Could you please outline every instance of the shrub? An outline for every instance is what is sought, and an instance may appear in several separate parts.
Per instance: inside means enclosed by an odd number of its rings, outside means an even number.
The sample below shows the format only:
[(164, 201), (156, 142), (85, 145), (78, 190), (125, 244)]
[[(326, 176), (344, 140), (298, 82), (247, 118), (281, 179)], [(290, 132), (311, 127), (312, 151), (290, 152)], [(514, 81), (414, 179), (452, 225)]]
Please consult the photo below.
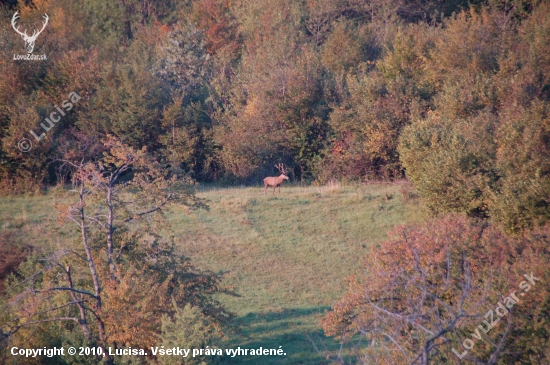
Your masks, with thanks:
[(499, 129), (497, 138), (499, 146), (496, 166), (501, 177), (492, 197), (491, 206), (491, 215), (497, 220), (505, 223), (508, 229), (515, 231), (531, 226), (536, 222), (544, 222), (550, 220), (550, 109), (545, 102), (535, 102), (527, 109), (517, 109), (508, 113)]
[(5, 232), (0, 234), (0, 291), (4, 291), (4, 281), (8, 276), (11, 273), (15, 272), (21, 262), (25, 261), (25, 260), (32, 248), (29, 245), (21, 244), (13, 232)]
[[(424, 225), (401, 227), (393, 231), (389, 240), (374, 248), (364, 261), (364, 267), (349, 279), (348, 291), (344, 296), (322, 320), (325, 334), (337, 336), (346, 343), (357, 333), (367, 341), (358, 354), (360, 363), (395, 364), (410, 364), (415, 358), (421, 363), (458, 363), (458, 357), (452, 352), (453, 347), (461, 355), (464, 350), (461, 344), (482, 328), (486, 313), (515, 291), (520, 299), (501, 319), (500, 325), (483, 334), (491, 345), (481, 340), (464, 356), (461, 363), (520, 364), (544, 363), (548, 361), (547, 348), (550, 344), (550, 292), (548, 288), (550, 273), (547, 263), (550, 258), (550, 227), (526, 233), (520, 237), (509, 237), (501, 230), (482, 221), (455, 215), (451, 215)], [(540, 279), (528, 293), (518, 289), (525, 276), (531, 274)]]
[(495, 152), (491, 134), (494, 122), (493, 118), (487, 114), (483, 114), (471, 120), (446, 117), (437, 112), (433, 112), (424, 120), (419, 121), (406, 128), (401, 136), (399, 148), (399, 152), (408, 177), (424, 199), (428, 207), (435, 212), (461, 212), (476, 216), (485, 216), (488, 204), (487, 189), (493, 182), (495, 173), (493, 168)]
[[(182, 308), (178, 308), (174, 302), (175, 312), (173, 319), (166, 315), (162, 319), (162, 333), (161, 338), (162, 344), (166, 349), (176, 347), (190, 349), (204, 349), (216, 335), (219, 335), (215, 327), (202, 313), (199, 308), (187, 305)], [(171, 365), (179, 364), (192, 365), (200, 365), (217, 362), (211, 359), (218, 359), (209, 355), (210, 359), (203, 357), (193, 357), (189, 356), (185, 358), (170, 356), (165, 356), (160, 358), (162, 364)]]

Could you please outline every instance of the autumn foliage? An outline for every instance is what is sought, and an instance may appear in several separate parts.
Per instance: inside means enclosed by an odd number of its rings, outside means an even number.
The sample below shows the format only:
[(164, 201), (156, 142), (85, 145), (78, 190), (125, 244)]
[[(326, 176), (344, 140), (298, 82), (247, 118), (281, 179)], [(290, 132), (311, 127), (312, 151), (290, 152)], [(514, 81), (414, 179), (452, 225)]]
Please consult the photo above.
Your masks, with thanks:
[[(179, 253), (170, 238), (162, 235), (169, 226), (164, 219), (163, 211), (172, 206), (190, 210), (204, 206), (194, 195), (190, 187), (193, 182), (186, 176), (177, 177), (178, 170), (171, 170), (152, 159), (145, 149), (137, 151), (113, 136), (107, 136), (102, 147), (103, 157), (98, 160), (87, 160), (78, 155), (78, 149), (66, 152), (69, 159), (62, 160), (72, 170), (74, 189), (69, 192), (72, 196), (63, 203), (55, 204), (58, 227), (67, 227), (73, 233), (63, 246), (43, 248), (40, 253), (28, 256), (18, 269), (18, 276), (12, 275), (7, 280), (6, 297), (8, 301), (1, 322), (2, 345), (26, 343), (40, 347), (62, 339), (74, 344), (83, 343), (104, 348), (137, 347), (146, 348), (161, 343), (163, 334), (163, 323), (170, 320), (186, 306), (199, 314), (212, 335), (219, 335), (231, 325), (233, 314), (227, 311), (214, 295), (232, 292), (221, 283), (223, 278), (220, 274), (195, 268), (186, 257)], [(87, 358), (88, 362), (100, 361), (92, 356)], [(112, 363), (112, 357), (107, 357), (107, 361)], [(40, 336), (32, 335), (39, 330)]]
[[(456, 362), (452, 348), (458, 348), (492, 306), (517, 287), (524, 274), (532, 272), (541, 280), (461, 362), (530, 364), (548, 362), (548, 255), (550, 208), (550, 8), (548, 1), (532, 0), (392, 0), (184, 0), (104, 0), (11, 0), (0, 4), (0, 135), (0, 194), (38, 193), (57, 185), (70, 190), (70, 197), (55, 205), (60, 244), (35, 253), (10, 236), (0, 235), (2, 295), (0, 338), (39, 348), (60, 341), (84, 344), (143, 347), (174, 342), (179, 333), (197, 346), (223, 332), (233, 317), (218, 300), (218, 294), (229, 293), (220, 274), (197, 269), (173, 246), (164, 212), (172, 206), (187, 212), (206, 206), (194, 193), (195, 182), (258, 184), (266, 176), (272, 176), (275, 162), (289, 167), (289, 179), (318, 184), (336, 180), (357, 183), (408, 179), (434, 218), (424, 225), (398, 228), (366, 257), (364, 268), (349, 280), (348, 294), (323, 318), (324, 331), (348, 344), (357, 338), (365, 342), (351, 349), (359, 362), (387, 364)], [(10, 20), (16, 10), (29, 29), (47, 12), (51, 20), (36, 43), (35, 53), (48, 55), (46, 61), (29, 63), (9, 59), (24, 51), (21, 39), (12, 30)], [(70, 92), (77, 92), (82, 99), (38, 142), (31, 134)], [(17, 148), (22, 137), (34, 142), (30, 152)], [(341, 355), (331, 355), (333, 360), (343, 362)]]
[[(184, 171), (198, 181), (233, 183), (257, 183), (273, 173), (272, 165), (281, 161), (290, 168), (290, 179), (321, 183), (333, 180), (358, 182), (410, 178), (429, 208), (437, 213), (460, 212), (505, 223), (509, 231), (518, 231), (548, 220), (548, 110), (550, 70), (549, 58), (549, 5), (543, 1), (366, 1), (335, 0), (293, 1), (218, 1), (210, 0), (145, 2), (137, 0), (112, 4), (105, 0), (94, 0), (78, 5), (68, 0), (20, 2), (4, 9), (2, 27), (8, 35), (12, 11), (20, 10), (22, 23), (32, 24), (47, 11), (51, 20), (37, 44), (37, 51), (49, 54), (47, 60), (31, 68), (26, 62), (1, 62), (0, 99), (0, 190), (4, 193), (36, 192), (45, 187), (70, 181), (71, 170), (51, 159), (65, 154), (68, 146), (85, 136), (87, 157), (95, 159), (105, 136), (111, 133), (139, 150), (145, 146), (156, 159)], [(75, 90), (83, 98), (43, 140), (36, 142), (28, 153), (17, 149), (18, 140), (31, 136), (54, 106)], [(18, 37), (5, 37), (2, 44), (7, 54), (18, 53), (21, 46)]]
[(453, 347), (460, 355), (464, 350), (461, 344), (483, 321), (487, 312), (497, 307), (497, 303), (514, 291), (520, 293), (520, 283), (525, 280), (524, 274), (533, 275), (540, 279), (502, 319), (500, 324), (485, 335), (488, 340), (476, 342), (475, 347), (462, 359), (462, 363), (521, 364), (543, 363), (548, 360), (548, 348), (550, 337), (548, 308), (550, 297), (547, 284), (550, 277), (548, 266), (550, 233), (547, 227), (515, 237), (508, 236), (499, 229), (484, 222), (455, 215), (451, 215), (423, 225), (400, 227), (390, 233), (390, 239), (373, 248), (364, 260), (364, 265), (358, 273), (349, 278), (347, 293), (322, 320), (326, 334), (336, 336), (349, 345), (355, 342), (354, 336), (363, 337), (362, 345), (354, 350), (360, 363), (403, 364), (458, 363), (458, 358), (452, 351)]

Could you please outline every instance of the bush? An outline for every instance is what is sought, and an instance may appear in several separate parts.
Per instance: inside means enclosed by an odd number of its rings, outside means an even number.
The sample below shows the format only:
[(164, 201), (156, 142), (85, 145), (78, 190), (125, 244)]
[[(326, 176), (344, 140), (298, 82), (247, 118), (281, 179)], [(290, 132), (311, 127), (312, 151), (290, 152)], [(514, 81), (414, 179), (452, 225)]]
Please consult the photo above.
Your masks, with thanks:
[(445, 117), (437, 112), (429, 113), (428, 119), (417, 122), (405, 129), (400, 139), (399, 152), (408, 177), (424, 199), (428, 207), (435, 212), (462, 212), (474, 216), (486, 216), (488, 203), (488, 189), (494, 181), (494, 173), (493, 169), (495, 152), (491, 134), (494, 122), (490, 115), (484, 114), (470, 121), (462, 119)]
[(531, 226), (537, 222), (547, 222), (550, 218), (550, 109), (547, 103), (541, 102), (536, 102), (528, 108), (516, 110), (507, 114), (498, 132), (498, 145), (497, 166), (500, 179), (491, 200), (491, 215), (497, 220), (505, 223), (508, 229), (515, 231)]
[(16, 271), (20, 263), (24, 261), (32, 249), (30, 245), (21, 244), (13, 232), (5, 232), (0, 234), (0, 291), (4, 291), (4, 281), (8, 276), (10, 274)]
[[(550, 291), (547, 286), (550, 279), (549, 259), (550, 227), (529, 232), (519, 237), (508, 236), (501, 230), (482, 221), (455, 215), (451, 215), (422, 225), (400, 227), (393, 231), (389, 240), (374, 248), (364, 261), (364, 267), (349, 279), (348, 292), (323, 318), (322, 323), (326, 334), (337, 336), (345, 343), (356, 342), (355, 333), (367, 341), (357, 352), (359, 363), (394, 364), (408, 364), (415, 358), (427, 364), (426, 352), (431, 363), (458, 363), (458, 357), (452, 352), (453, 347), (460, 354), (464, 352), (463, 342), (481, 329), (486, 314), (513, 292), (521, 299), (499, 320), (504, 323), (483, 334), (493, 345), (478, 339), (474, 347), (464, 356), (461, 363), (521, 364), (548, 363), (548, 349), (550, 345)], [(519, 290), (522, 281), (531, 273), (540, 280), (529, 291)]]
[[(162, 319), (162, 327), (161, 344), (166, 348), (178, 347), (188, 349), (204, 349), (218, 333), (213, 325), (202, 313), (199, 308), (188, 305), (182, 308), (178, 308), (174, 302), (175, 312), (173, 319), (166, 315)], [(197, 358), (189, 356), (184, 358), (173, 356), (160, 357), (162, 364), (169, 365), (181, 364), (190, 365), (200, 365), (217, 362), (212, 359), (218, 359), (218, 357), (199, 357)]]

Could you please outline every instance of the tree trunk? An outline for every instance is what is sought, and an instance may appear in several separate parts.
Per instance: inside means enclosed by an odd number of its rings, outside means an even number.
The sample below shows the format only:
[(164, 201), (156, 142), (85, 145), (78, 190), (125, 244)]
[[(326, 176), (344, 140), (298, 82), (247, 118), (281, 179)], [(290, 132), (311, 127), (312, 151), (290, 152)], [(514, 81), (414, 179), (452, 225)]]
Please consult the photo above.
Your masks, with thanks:
[[(85, 204), (84, 203), (84, 190), (85, 186), (84, 179), (82, 179), (80, 193), (79, 191), (80, 206), (79, 210), (80, 214), (80, 226), (81, 230), (82, 242), (86, 252), (88, 265), (92, 276), (94, 287), (94, 292), (96, 301), (95, 306), (98, 312), (101, 308), (101, 287), (99, 281), (99, 279), (95, 265), (90, 247), (88, 241), (86, 223), (84, 209)], [(100, 340), (103, 342), (105, 337), (105, 332), (103, 323), (100, 318), (97, 318), (98, 328)]]
[[(89, 340), (90, 338), (90, 334), (86, 318), (86, 314), (84, 306), (82, 303), (82, 295), (81, 293), (80, 303), (77, 297), (75, 292), (69, 291), (72, 298), (74, 302), (78, 302), (77, 305), (79, 309), (80, 315), (80, 321), (79, 323), (85, 336)], [(65, 270), (68, 286), (71, 289), (73, 289), (73, 285), (72, 278), (70, 272), (70, 266), (67, 266)]]
[(113, 257), (113, 230), (114, 232), (113, 223), (113, 216), (112, 193), (112, 183), (110, 180), (107, 190), (107, 197), (106, 201), (108, 209), (107, 235), (107, 251), (110, 274), (112, 280), (116, 280), (116, 268)]

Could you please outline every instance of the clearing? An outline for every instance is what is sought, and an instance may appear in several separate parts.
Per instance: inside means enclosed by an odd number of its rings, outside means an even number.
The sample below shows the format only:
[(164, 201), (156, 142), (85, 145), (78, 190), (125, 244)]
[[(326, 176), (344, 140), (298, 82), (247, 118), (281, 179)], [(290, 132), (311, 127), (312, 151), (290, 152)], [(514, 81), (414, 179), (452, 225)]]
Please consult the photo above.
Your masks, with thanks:
[[(226, 273), (226, 283), (235, 287), (238, 297), (224, 296), (220, 298), (228, 309), (236, 313), (242, 333), (231, 335), (224, 343), (214, 344), (221, 348), (283, 348), (287, 356), (262, 357), (261, 364), (320, 364), (326, 360), (316, 352), (309, 338), (315, 339), (317, 347), (338, 348), (338, 342), (323, 336), (318, 319), (344, 292), (346, 278), (359, 268), (362, 257), (368, 254), (371, 245), (387, 238), (387, 232), (397, 225), (422, 221), (424, 216), (418, 201), (406, 183), (353, 186), (334, 185), (321, 187), (283, 186), (280, 194), (263, 196), (263, 187), (223, 188), (212, 186), (200, 186), (197, 195), (206, 200), (210, 210), (202, 210), (187, 214), (175, 210), (167, 215), (178, 245), (183, 253), (189, 256), (196, 267)], [(53, 201), (66, 194), (58, 190), (44, 196), (32, 197), (9, 197), (0, 199), (0, 231), (12, 231), (25, 236), (29, 243), (43, 242), (47, 238), (52, 244), (61, 240), (45, 230), (44, 220), (51, 218)], [(224, 358), (225, 363), (258, 363), (258, 357)]]

